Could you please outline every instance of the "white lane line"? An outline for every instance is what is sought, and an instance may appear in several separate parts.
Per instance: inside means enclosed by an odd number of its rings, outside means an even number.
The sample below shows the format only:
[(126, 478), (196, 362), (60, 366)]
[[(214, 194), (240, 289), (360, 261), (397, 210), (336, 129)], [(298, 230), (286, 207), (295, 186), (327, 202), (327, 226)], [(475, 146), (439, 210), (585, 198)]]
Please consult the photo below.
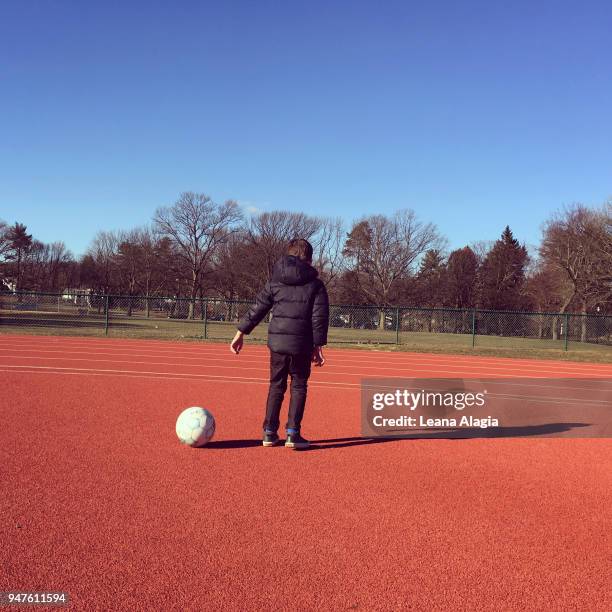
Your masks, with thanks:
[(228, 382), (244, 384), (267, 384), (267, 381), (242, 381), (238, 380), (234, 381), (220, 379), (214, 380), (204, 380), (200, 378), (190, 377), (163, 376), (145, 375), (125, 372), (121, 373), (77, 372), (79, 371), (48, 371), (26, 370), (8, 370), (0, 368), (0, 372), (4, 372), (14, 374), (31, 374), (54, 375), (97, 376), (120, 378), (134, 378), (156, 380), (191, 381), (205, 383), (226, 383)]
[[(400, 370), (397, 365), (408, 365), (407, 362), (395, 362), (391, 361), (385, 362), (394, 366), (393, 371), (409, 372), (427, 370), (429, 365), (437, 367), (449, 364), (467, 371), (471, 368), (480, 368), (477, 372), (488, 370), (494, 371), (501, 370), (505, 375), (514, 372), (524, 372), (526, 368), (534, 372), (543, 373), (565, 374), (569, 377), (575, 374), (585, 374), (592, 376), (612, 377), (612, 372), (599, 372), (592, 368), (582, 368), (564, 369), (547, 367), (544, 363), (538, 368), (510, 367), (499, 364), (493, 365), (474, 363), (464, 365), (450, 360), (430, 361), (419, 360), (409, 364), (411, 366)], [(209, 354), (201, 354), (197, 356), (150, 353), (143, 352), (137, 353), (128, 353), (121, 351), (104, 351), (96, 350), (93, 354), (99, 353), (111, 355), (137, 357), (160, 357), (175, 359), (228, 362), (234, 359), (236, 367), (242, 367), (242, 363), (261, 363), (261, 359), (251, 359), (240, 356), (228, 355), (216, 357)], [(42, 349), (24, 349), (14, 348), (4, 349), (0, 346), (0, 355), (6, 350), (41, 353), (59, 353), (67, 357), (73, 354), (82, 354), (91, 355), (93, 351), (73, 351)], [(350, 367), (354, 365), (368, 370), (378, 370), (386, 372), (390, 369), (386, 366), (352, 360), (343, 360), (343, 364)], [(327, 367), (334, 371), (337, 366), (330, 363)], [(368, 364), (363, 366), (359, 363)], [(34, 358), (38, 358), (37, 354)]]
[[(549, 378), (538, 373), (533, 375), (521, 373), (486, 372), (467, 368), (452, 370), (437, 368), (432, 374), (432, 368), (426, 367), (420, 368), (416, 366), (410, 369), (402, 370), (395, 368), (390, 372), (385, 367), (379, 375), (373, 375), (368, 367), (365, 372), (357, 371), (343, 371), (328, 367), (317, 371), (316, 375), (331, 376), (349, 376), (363, 378), (434, 378), (440, 374), (444, 374), (462, 378), (486, 377), (493, 378), (515, 378), (544, 379)], [(160, 362), (149, 360), (144, 361), (109, 359), (102, 359), (93, 357), (79, 358), (65, 356), (61, 357), (1, 355), (1, 357), (13, 359), (24, 359), (48, 361), (68, 361), (102, 363), (121, 363), (156, 366), (181, 366), (185, 368), (203, 367), (210, 368), (227, 368), (244, 370), (267, 371), (267, 367), (256, 367), (246, 366), (239, 363), (229, 364), (225, 361), (222, 365), (205, 364), (184, 364), (173, 362)], [(573, 375), (581, 380), (586, 380), (597, 377), (593, 375)], [(420, 373), (425, 375), (416, 376)], [(406, 376), (404, 372), (411, 375)]]
[[(53, 366), (33, 366), (29, 365), (15, 366), (4, 364), (0, 364), (0, 371), (14, 373), (18, 372), (23, 373), (81, 373), (85, 374), (94, 373), (98, 373), (117, 376), (128, 375), (136, 375), (161, 376), (175, 380), (207, 380), (214, 381), (219, 380), (227, 382), (236, 382), (269, 384), (268, 378), (243, 377), (235, 376), (204, 374), (187, 374), (171, 372), (142, 371), (138, 370), (126, 370), (83, 368), (77, 368)], [(361, 385), (358, 383), (350, 383), (319, 381), (309, 381), (309, 386), (320, 386), (332, 388), (352, 388), (359, 389)]]
[[(394, 363), (401, 362), (411, 363), (415, 360), (432, 359), (437, 363), (450, 361), (454, 364), (461, 362), (484, 364), (489, 363), (505, 367), (511, 364), (521, 367), (535, 366), (540, 367), (544, 366), (551, 367), (559, 366), (591, 369), (598, 368), (610, 370), (611, 366), (604, 364), (548, 360), (520, 359), (504, 357), (489, 357), (478, 355), (449, 355), (433, 353), (422, 353), (398, 352), (379, 350), (372, 351), (344, 349), (337, 347), (327, 347), (329, 352), (360, 357), (362, 362), (367, 363), (373, 360), (379, 361), (383, 358), (392, 359)], [(141, 347), (149, 350), (155, 347), (165, 351), (171, 350), (181, 354), (188, 352), (213, 354), (225, 352), (227, 343), (218, 344), (206, 343), (198, 344), (186, 342), (181, 343), (175, 341), (161, 342), (150, 340), (117, 339), (105, 341), (88, 340), (82, 341), (70, 341), (63, 338), (41, 336), (36, 336), (36, 343), (21, 336), (21, 346), (30, 346), (38, 349), (43, 343), (47, 346), (67, 346), (91, 349), (92, 346), (111, 349), (121, 346), (121, 350), (137, 350)], [(259, 344), (253, 344), (248, 347), (250, 351), (262, 354), (267, 354), (267, 348)], [(49, 342), (42, 342), (38, 340), (48, 338)], [(8, 344), (14, 346), (14, 342)], [(0, 336), (6, 338), (10, 336)]]
[[(230, 339), (224, 340), (220, 339), (215, 342), (208, 341), (198, 344), (198, 341), (178, 341), (174, 339), (163, 341), (152, 339), (106, 338), (65, 336), (61, 337), (53, 336), (20, 335), (5, 334), (0, 337), (8, 340), (31, 344), (36, 342), (37, 347), (41, 344), (54, 345), (60, 344), (69, 345), (90, 346), (94, 345), (111, 347), (120, 344), (132, 347), (145, 346), (149, 347), (154, 346), (166, 349), (173, 348), (183, 350), (204, 348), (214, 350), (228, 345)], [(337, 346), (328, 346), (328, 350), (335, 351), (362, 357), (370, 356), (375, 357), (383, 355), (394, 355), (399, 357), (409, 355), (426, 355), (434, 357), (443, 356), (445, 354), (433, 353), (411, 353), (407, 351), (393, 351), (382, 349), (354, 349)], [(509, 357), (491, 357), (480, 355), (474, 355), (456, 354), (453, 358), (467, 360), (478, 359), (482, 361), (489, 360), (497, 360), (541, 363), (536, 359), (520, 359)], [(256, 349), (267, 352), (267, 348), (261, 342), (250, 344), (250, 349)], [(568, 363), (564, 361), (560, 363)]]
[(98, 349), (94, 351), (80, 350), (44, 349), (37, 348), (27, 349), (11, 347), (6, 348), (0, 347), (0, 356), (5, 352), (16, 352), (40, 354), (81, 355), (103, 355), (133, 357), (160, 357), (172, 359), (197, 360), (226, 360), (244, 361), (256, 363), (261, 363), (261, 359), (254, 356), (250, 358), (243, 355), (239, 357), (231, 354), (215, 356), (210, 356), (206, 353), (192, 356), (178, 353), (149, 352), (145, 351), (132, 352), (108, 350), (102, 350)]
[[(133, 374), (142, 375), (159, 375), (177, 380), (186, 379), (201, 380), (217, 380), (251, 382), (268, 383), (267, 378), (245, 377), (223, 375), (203, 374), (176, 372), (165, 372), (116, 369), (82, 368), (54, 366), (18, 365), (0, 364), (2, 371), (53, 371), (102, 372), (120, 376)], [(588, 387), (576, 386), (547, 385), (516, 383), (489, 382), (485, 379), (480, 383), (484, 385), (498, 384), (522, 387), (576, 391), (583, 389), (592, 390)], [(337, 388), (361, 388), (361, 382), (355, 383), (310, 379), (310, 385)], [(597, 382), (606, 384), (606, 380)], [(600, 400), (583, 400), (587, 402)], [(174, 365), (172, 364), (156, 364), (160, 365)], [(543, 380), (534, 378), (530, 380)], [(141, 365), (147, 365), (146, 361)], [(609, 403), (606, 399), (603, 403)], [(590, 379), (580, 379), (586, 381)]]
[[(33, 336), (37, 341), (30, 340), (33, 337), (18, 337), (21, 345), (38, 347), (42, 344), (49, 346), (63, 345), (87, 348), (93, 346), (107, 347), (111, 348), (121, 345), (127, 349), (142, 347), (148, 348), (157, 347), (164, 350), (173, 349), (183, 352), (191, 350), (198, 351), (202, 350), (226, 352), (228, 343), (192, 342), (179, 342), (175, 341), (161, 342), (149, 340), (116, 339), (107, 341), (95, 339), (85, 340), (63, 337)], [(357, 357), (378, 359), (382, 356), (398, 358), (413, 357), (447, 358), (452, 357), (453, 360), (478, 360), (482, 362), (491, 361), (515, 362), (536, 365), (541, 364), (542, 360), (526, 359), (520, 359), (509, 357), (490, 357), (479, 355), (469, 355), (461, 354), (453, 355), (433, 353), (413, 353), (406, 351), (372, 350), (362, 350), (328, 346), (327, 349), (331, 352), (336, 352)], [(267, 348), (260, 344), (251, 344), (248, 349), (267, 353)], [(550, 363), (571, 364), (580, 365), (581, 362), (554, 361)], [(8, 335), (0, 336), (8, 340), (15, 337)], [(594, 364), (602, 367), (606, 364)], [(16, 344), (13, 340), (11, 344)]]
[[(612, 376), (612, 371), (607, 370), (601, 371), (602, 366), (590, 364), (576, 366), (567, 362), (538, 362), (530, 366), (529, 362), (520, 360), (512, 360), (513, 365), (504, 362), (503, 358), (490, 365), (477, 357), (472, 359), (468, 356), (468, 361), (454, 358), (459, 356), (446, 356), (442, 359), (432, 356), (435, 361), (425, 360), (418, 354), (414, 354), (410, 361), (403, 359), (397, 359), (398, 353), (392, 353), (381, 351), (374, 354), (361, 351), (347, 351), (343, 349), (331, 349), (341, 355), (348, 353), (363, 356), (375, 358), (378, 364), (386, 363), (396, 367), (400, 364), (411, 366), (406, 371), (410, 372), (428, 370), (427, 364), (438, 368), (445, 363), (457, 367), (464, 367), (463, 363), (473, 368), (480, 367), (475, 373), (482, 373), (484, 369), (500, 370), (504, 373), (498, 376), (505, 376), (512, 372), (522, 373), (526, 369), (543, 374), (548, 373), (557, 375), (564, 374), (569, 376), (578, 375), (583, 373), (591, 377), (598, 376)], [(121, 339), (106, 342), (105, 348), (113, 343), (111, 350), (119, 347), (124, 350), (128, 350), (138, 344), (150, 349), (151, 341), (139, 341), (129, 344), (129, 349)], [(381, 365), (373, 365), (371, 359), (349, 360), (343, 359), (344, 364), (349, 366), (360, 363), (367, 364), (368, 369), (378, 369), (382, 371), (388, 371), (388, 367)], [(192, 347), (199, 359), (215, 359), (214, 355), (222, 355), (215, 350), (209, 352), (204, 345), (198, 347)], [(191, 358), (185, 354), (184, 345), (170, 345), (177, 348), (176, 353), (185, 358)], [(56, 338), (45, 344), (49, 346), (59, 346), (67, 343)], [(225, 355), (218, 358), (222, 361), (234, 358), (223, 351)], [(379, 359), (382, 355), (394, 358), (394, 360)], [(91, 349), (91, 344), (85, 342), (82, 347)], [(457, 370), (438, 370), (447, 373), (457, 372)], [(261, 354), (267, 354), (267, 349), (262, 348)], [(163, 343), (155, 343), (160, 346), (169, 347)], [(328, 364), (329, 369), (334, 369), (334, 365)], [(33, 349), (40, 349), (39, 343)], [(172, 356), (167, 354), (167, 358), (175, 358)], [(244, 354), (241, 359), (246, 361)], [(256, 363), (262, 360), (256, 358)], [(66, 354), (65, 350), (60, 352)]]
[[(122, 344), (125, 348), (152, 347), (158, 347), (165, 350), (172, 349), (182, 352), (191, 350), (196, 351), (215, 351), (220, 350), (224, 353), (227, 346), (226, 342), (212, 343), (205, 343), (179, 342), (175, 340), (164, 342), (152, 340), (139, 340), (123, 338), (107, 339), (94, 338), (86, 339), (67, 337), (37, 336), (17, 336), (24, 346), (28, 344), (34, 347), (38, 347), (43, 343), (50, 346), (59, 345), (77, 346), (87, 348), (92, 346), (115, 347)], [(518, 365), (542, 365), (542, 360), (491, 357), (476, 355), (472, 356), (459, 354), (452, 356), (434, 353), (414, 353), (399, 351), (350, 349), (338, 347), (328, 347), (328, 351), (363, 357), (377, 359), (384, 355), (388, 357), (392, 356), (399, 359), (405, 357), (443, 359), (451, 359), (455, 361), (478, 361), (484, 363), (488, 361), (507, 363), (512, 362)], [(252, 344), (248, 350), (256, 350), (267, 353), (267, 348), (259, 344)], [(581, 362), (551, 361), (551, 365), (556, 363), (561, 364), (573, 364), (580, 365)], [(605, 367), (605, 364), (585, 364), (594, 367)], [(6, 340), (15, 336), (5, 335)], [(36, 344), (33, 344), (32, 337), (36, 338)]]
[[(507, 360), (485, 361), (476, 357), (467, 360), (458, 359), (453, 356), (431, 357), (426, 358), (418, 355), (411, 356), (407, 359), (398, 357), (392, 353), (381, 353), (369, 359), (358, 359), (352, 358), (347, 360), (344, 353), (337, 351), (343, 362), (354, 364), (366, 364), (370, 367), (385, 367), (384, 364), (413, 366), (418, 365), (450, 365), (459, 366), (467, 365), (508, 371), (529, 369), (533, 371), (548, 371), (558, 373), (586, 372), (612, 376), (612, 368), (599, 364), (582, 364), (571, 362), (542, 361), (535, 363), (518, 360)], [(225, 351), (207, 350), (202, 346), (188, 352), (179, 347), (176, 351), (164, 351), (160, 353), (153, 353), (148, 345), (149, 351), (133, 348), (142, 354), (149, 353), (171, 357), (175, 355), (185, 358), (236, 358)], [(97, 348), (95, 352), (109, 352), (113, 355), (118, 348), (123, 352), (132, 350), (130, 346)], [(251, 346), (251, 356), (242, 355), (240, 359), (247, 360), (251, 357), (259, 361), (266, 352), (260, 351), (253, 351)], [(5, 350), (28, 350), (23, 348), (17, 349), (14, 345)], [(32, 351), (43, 350), (40, 346), (32, 346)], [(84, 345), (78, 348), (87, 348), (91, 352), (91, 346)], [(61, 352), (68, 352), (64, 348)], [(372, 362), (379, 364), (375, 366)]]
[[(120, 378), (134, 378), (160, 380), (186, 381), (251, 384), (267, 385), (268, 381), (264, 379), (224, 376), (166, 373), (114, 370), (102, 370), (79, 368), (59, 368), (31, 366), (14, 366), (15, 369), (3, 369), (8, 366), (0, 366), (0, 372), (14, 373), (93, 376), (102, 376)], [(599, 404), (610, 405), (609, 400), (602, 400), (567, 397), (529, 396), (490, 393), (489, 398), (502, 398), (548, 404), (571, 405), (594, 405)], [(348, 390), (359, 391), (361, 385), (350, 383), (311, 382), (310, 386), (321, 387), (336, 390)]]
[[(172, 366), (183, 365), (169, 362), (157, 362), (149, 360), (145, 361), (85, 358), (45, 357), (5, 356), (4, 357), (19, 359), (28, 359), (48, 361), (56, 360), (64, 362), (69, 361), (74, 361), (90, 363), (106, 363), (156, 366)], [(577, 389), (590, 389), (590, 387), (572, 385), (568, 386), (554, 382), (548, 385), (515, 383), (519, 386), (527, 386), (535, 388), (547, 388), (576, 390)], [(364, 376), (357, 372), (326, 371), (322, 369), (315, 372), (314, 377), (340, 375), (362, 378), (374, 378), (371, 376)], [(207, 365), (208, 369), (222, 369), (227, 368), (243, 370), (267, 371), (267, 368), (258, 367)], [(513, 379), (518, 378), (529, 379), (534, 381), (550, 379), (534, 376), (524, 376), (516, 377), (512, 375), (497, 375), (501, 378)], [(316, 378), (311, 378), (311, 382), (320, 382), (326, 384), (350, 384), (334, 381), (317, 381)], [(40, 367), (35, 365), (27, 364), (16, 365), (12, 364), (0, 364), (9, 367)], [(601, 385), (612, 384), (612, 380), (608, 381), (596, 379)], [(592, 377), (583, 377), (574, 380), (585, 381), (586, 385)], [(187, 376), (192, 373), (189, 372), (176, 372), (172, 374)], [(198, 367), (193, 364), (187, 364), (182, 367)], [(128, 372), (137, 370), (122, 369), (121, 371)], [(512, 385), (513, 382), (503, 383), (498, 384)], [(425, 379), (436, 378), (433, 376), (426, 376)], [(482, 384), (487, 384), (487, 379), (483, 379)], [(392, 376), (388, 378), (400, 378), (397, 376)], [(469, 379), (468, 375), (461, 378)], [(555, 381), (564, 379), (551, 379)], [(405, 378), (416, 378), (413, 376)]]
[[(44, 335), (27, 335), (7, 334), (0, 337), (16, 339), (25, 343), (32, 343), (35, 337), (38, 347), (42, 343), (50, 345), (65, 344), (85, 346), (89, 347), (93, 345), (114, 347), (119, 344), (132, 347), (144, 346), (148, 347), (155, 346), (162, 348), (176, 348), (182, 350), (205, 348), (213, 350), (227, 346), (230, 338), (198, 343), (198, 341), (182, 341), (174, 339), (162, 340), (126, 338), (111, 338), (68, 336), (61, 337)], [(394, 351), (383, 349), (360, 349), (344, 348), (340, 346), (328, 346), (328, 350), (363, 357), (370, 357), (375, 358), (384, 355), (393, 355), (398, 357), (412, 355), (428, 356), (436, 358), (445, 354), (429, 353), (424, 352), (412, 353), (408, 351)], [(489, 360), (495, 361), (499, 360), (507, 362), (514, 361), (521, 363), (530, 363), (537, 365), (542, 361), (535, 359), (519, 359), (511, 357), (491, 357), (480, 355), (473, 355), (458, 354), (451, 357), (460, 360), (470, 360), (477, 359), (482, 362)], [(250, 345), (250, 350), (260, 350), (267, 353), (267, 349), (261, 341)], [(563, 360), (556, 363), (568, 363)]]

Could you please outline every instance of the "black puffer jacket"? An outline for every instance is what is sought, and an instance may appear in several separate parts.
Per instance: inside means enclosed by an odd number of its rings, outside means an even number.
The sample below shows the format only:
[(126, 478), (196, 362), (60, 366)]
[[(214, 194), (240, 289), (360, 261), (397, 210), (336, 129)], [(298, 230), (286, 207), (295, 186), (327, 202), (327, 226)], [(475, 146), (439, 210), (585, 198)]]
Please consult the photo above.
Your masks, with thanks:
[(313, 346), (326, 345), (329, 316), (328, 295), (324, 284), (318, 277), (318, 272), (310, 265), (294, 256), (285, 256), (277, 262), (270, 280), (256, 298), (256, 304), (252, 306), (238, 325), (239, 330), (248, 335), (261, 321), (272, 308), (272, 316), (268, 332), (268, 345), (271, 350), (279, 353), (295, 355), (312, 351)]

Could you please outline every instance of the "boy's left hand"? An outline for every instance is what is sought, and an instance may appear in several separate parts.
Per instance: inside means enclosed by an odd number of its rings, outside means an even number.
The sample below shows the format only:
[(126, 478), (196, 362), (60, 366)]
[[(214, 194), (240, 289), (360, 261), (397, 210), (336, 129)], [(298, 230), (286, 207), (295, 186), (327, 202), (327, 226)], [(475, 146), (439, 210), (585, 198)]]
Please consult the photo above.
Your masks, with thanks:
[(315, 346), (313, 350), (311, 361), (315, 364), (316, 367), (321, 367), (325, 364), (325, 359), (323, 354), (323, 350), (321, 346)]
[(231, 351), (235, 354), (239, 354), (243, 347), (244, 335), (242, 331), (237, 331), (230, 345)]

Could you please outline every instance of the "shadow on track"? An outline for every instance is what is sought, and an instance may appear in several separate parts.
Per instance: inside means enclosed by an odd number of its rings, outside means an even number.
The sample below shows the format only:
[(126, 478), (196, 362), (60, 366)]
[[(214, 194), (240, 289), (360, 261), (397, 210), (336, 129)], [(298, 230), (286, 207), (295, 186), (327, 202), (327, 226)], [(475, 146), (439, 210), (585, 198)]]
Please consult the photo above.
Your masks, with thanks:
[(233, 449), (246, 448), (258, 446), (262, 446), (262, 442), (261, 439), (253, 440), (255, 439), (241, 439), (239, 440), (222, 440), (216, 441), (214, 440), (205, 445), (201, 450), (214, 449)]
[[(307, 449), (300, 450), (299, 452), (306, 452), (317, 450), (333, 449), (356, 446), (394, 442), (400, 442), (406, 440), (437, 439), (450, 439), (454, 440), (469, 439), (500, 438), (542, 436), (565, 433), (577, 428), (588, 427), (589, 423), (550, 423), (546, 424), (518, 427), (502, 427), (486, 429), (475, 428), (469, 429), (442, 429), (421, 433), (417, 432), (394, 437), (355, 437), (324, 439), (311, 441), (311, 446)], [(262, 446), (261, 439), (239, 439), (237, 440), (226, 440), (212, 441), (202, 448), (203, 450), (212, 449), (236, 449)]]
[(437, 439), (450, 439), (454, 440), (471, 439), (520, 437), (541, 436), (566, 433), (576, 428), (589, 427), (589, 423), (550, 423), (546, 424), (517, 427), (501, 427), (486, 429), (475, 428), (467, 429), (439, 429), (429, 432), (417, 432), (394, 437), (378, 438), (372, 438), (356, 437), (328, 439), (313, 441), (307, 451), (329, 449), (387, 442), (398, 442), (404, 440)]

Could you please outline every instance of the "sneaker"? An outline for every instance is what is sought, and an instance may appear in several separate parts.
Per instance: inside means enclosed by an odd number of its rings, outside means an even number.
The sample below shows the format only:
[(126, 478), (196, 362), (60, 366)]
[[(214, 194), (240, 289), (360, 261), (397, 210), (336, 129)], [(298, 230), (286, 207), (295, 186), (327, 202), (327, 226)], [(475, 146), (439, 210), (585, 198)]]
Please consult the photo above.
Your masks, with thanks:
[(269, 432), (264, 432), (263, 442), (262, 443), (264, 447), (270, 447), (278, 445), (280, 442), (280, 438), (276, 432), (268, 433)]
[(287, 438), (285, 444), (286, 447), (296, 449), (304, 449), (309, 447), (310, 442), (302, 437), (299, 432), (294, 433), (288, 433)]

